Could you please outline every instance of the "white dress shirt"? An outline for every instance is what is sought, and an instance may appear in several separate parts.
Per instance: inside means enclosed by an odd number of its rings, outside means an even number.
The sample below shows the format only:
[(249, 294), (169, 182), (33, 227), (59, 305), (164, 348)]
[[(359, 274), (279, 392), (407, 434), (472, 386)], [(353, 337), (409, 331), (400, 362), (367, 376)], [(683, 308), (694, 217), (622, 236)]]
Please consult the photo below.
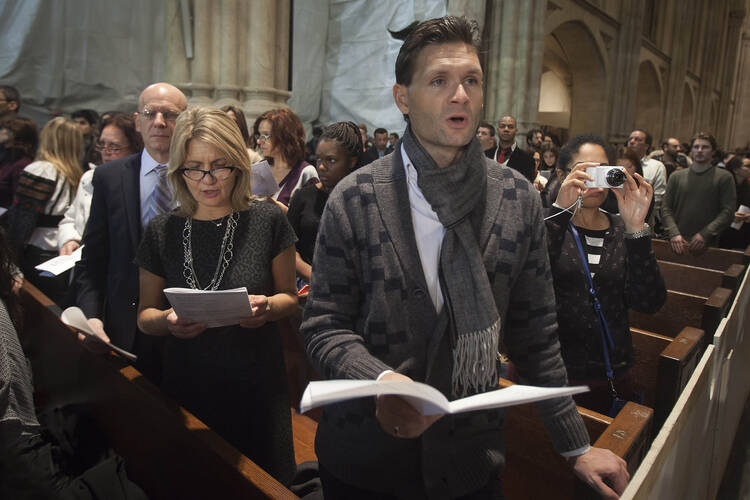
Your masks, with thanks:
[(440, 313), (444, 302), (439, 279), (439, 265), (442, 243), (446, 230), (438, 218), (436, 212), (432, 210), (430, 203), (426, 200), (418, 184), (418, 174), (402, 145), (401, 152), (406, 175), (413, 227), (417, 246), (428, 290), (436, 311)]

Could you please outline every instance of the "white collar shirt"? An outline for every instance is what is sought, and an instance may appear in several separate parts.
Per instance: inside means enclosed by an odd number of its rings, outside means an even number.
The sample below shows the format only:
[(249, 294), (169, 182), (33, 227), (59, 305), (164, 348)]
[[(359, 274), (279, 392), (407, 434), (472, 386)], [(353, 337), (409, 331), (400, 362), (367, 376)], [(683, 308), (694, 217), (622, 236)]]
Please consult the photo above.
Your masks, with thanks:
[(418, 185), (418, 174), (402, 145), (401, 151), (405, 172), (409, 197), (410, 209), (415, 238), (424, 275), (430, 296), (436, 311), (439, 313), (442, 309), (444, 301), (439, 279), (439, 266), (442, 243), (446, 230), (422, 192)]

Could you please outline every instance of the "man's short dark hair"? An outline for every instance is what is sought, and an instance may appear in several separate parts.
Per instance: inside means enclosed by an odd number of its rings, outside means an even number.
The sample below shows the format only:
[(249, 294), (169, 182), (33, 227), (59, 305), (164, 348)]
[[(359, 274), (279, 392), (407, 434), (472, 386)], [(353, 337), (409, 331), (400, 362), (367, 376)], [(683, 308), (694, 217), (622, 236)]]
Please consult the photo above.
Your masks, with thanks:
[(374, 135), (381, 134), (388, 134), (387, 130), (383, 128), (378, 128), (374, 130)]
[(633, 132), (640, 132), (644, 134), (645, 136), (645, 143), (649, 146), (651, 146), (653, 142), (653, 138), (649, 132), (643, 129), (637, 128), (633, 129)]
[(0, 91), (3, 95), (6, 101), (11, 102), (15, 102), (17, 105), (16, 112), (20, 109), (21, 105), (21, 97), (19, 91), (15, 87), (7, 85), (0, 85)]
[(495, 136), (495, 130), (494, 126), (487, 122), (481, 122), (478, 126), (478, 128), (485, 128), (489, 130), (489, 134), (491, 138)]
[(699, 139), (708, 141), (711, 145), (713, 151), (717, 151), (719, 148), (716, 140), (714, 136), (709, 133), (705, 132), (698, 132), (691, 138), (690, 143), (690, 149), (692, 149), (695, 140)]
[(395, 66), (396, 83), (406, 86), (410, 85), (414, 73), (416, 60), (422, 49), (429, 45), (457, 42), (461, 42), (473, 47), (477, 54), (479, 53), (479, 30), (476, 21), (470, 21), (463, 17), (447, 16), (441, 18), (431, 19), (420, 24), (408, 35), (400, 49)]
[(394, 138), (399, 139), (399, 134), (394, 132), (391, 132), (389, 136), (390, 137), (396, 137)]
[(601, 146), (604, 150), (608, 159), (609, 165), (615, 161), (613, 150), (610, 145), (606, 143), (602, 137), (594, 134), (579, 134), (568, 141), (560, 150), (556, 167), (567, 172), (573, 168), (571, 164), (573, 156), (578, 153), (581, 147), (585, 144), (593, 144)]
[(536, 129), (532, 129), (527, 132), (526, 137), (527, 144), (530, 144), (532, 140), (537, 133), (544, 135), (543, 131), (541, 129), (535, 128)]
[(71, 113), (71, 117), (74, 121), (77, 118), (82, 118), (88, 122), (92, 126), (97, 126), (99, 119), (99, 114), (95, 110), (89, 109), (81, 109), (75, 111)]

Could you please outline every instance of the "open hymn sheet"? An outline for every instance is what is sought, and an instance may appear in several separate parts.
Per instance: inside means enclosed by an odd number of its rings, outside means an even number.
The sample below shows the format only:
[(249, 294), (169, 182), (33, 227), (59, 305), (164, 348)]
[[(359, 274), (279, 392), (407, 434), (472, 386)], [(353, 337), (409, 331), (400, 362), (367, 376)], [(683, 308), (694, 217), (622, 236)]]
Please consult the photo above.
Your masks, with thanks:
[(253, 316), (247, 289), (243, 287), (234, 289), (213, 291), (205, 290), (198, 290), (186, 288), (170, 288), (164, 289), (165, 295), (179, 318), (203, 323), (209, 328), (233, 325), (238, 324), (241, 319)]
[(402, 397), (423, 415), (451, 414), (511, 406), (581, 393), (589, 390), (588, 386), (554, 387), (542, 387), (522, 385), (515, 385), (505, 388), (483, 393), (452, 401), (448, 401), (440, 391), (424, 383), (395, 381), (378, 382), (374, 380), (332, 380), (310, 382), (303, 394), (299, 409), (303, 413), (313, 408), (352, 399), (382, 395), (394, 395)]

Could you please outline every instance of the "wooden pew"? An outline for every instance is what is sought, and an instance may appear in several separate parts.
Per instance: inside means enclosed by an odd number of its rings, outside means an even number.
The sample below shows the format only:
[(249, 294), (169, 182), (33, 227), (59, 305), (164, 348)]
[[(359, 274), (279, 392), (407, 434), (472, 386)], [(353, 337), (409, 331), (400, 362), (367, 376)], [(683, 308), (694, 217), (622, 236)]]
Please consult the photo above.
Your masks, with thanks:
[(727, 313), (731, 305), (732, 290), (721, 287), (717, 287), (708, 297), (671, 290), (667, 290), (667, 297), (664, 305), (656, 314), (644, 314), (631, 309), (629, 315), (631, 327), (656, 332), (672, 338), (676, 337), (685, 326), (689, 326), (701, 329), (706, 333), (706, 342), (709, 342), (721, 320)]
[(750, 263), (750, 245), (745, 251), (721, 249), (717, 248), (708, 248), (705, 253), (697, 256), (687, 253), (680, 255), (676, 255), (672, 251), (668, 240), (652, 239), (652, 246), (658, 260), (662, 260), (699, 267), (701, 267), (723, 271), (733, 264), (738, 264), (746, 266)]
[[(295, 495), (211, 430), (192, 414), (165, 397), (137, 371), (115, 355), (95, 355), (83, 348), (72, 331), (62, 324), (50, 308), (54, 306), (49, 299), (27, 282), (21, 293), (24, 310), (24, 326), (19, 335), (27, 357), (31, 360), (34, 378), (36, 404), (41, 408), (74, 403), (83, 404), (100, 427), (116, 452), (125, 458), (128, 476), (144, 490), (150, 499), (263, 498), (296, 499)], [(307, 436), (300, 432), (299, 440), (309, 440), (309, 419), (294, 418), (295, 427), (307, 425)]]
[[(503, 474), (503, 488), (506, 498), (549, 498), (562, 499), (599, 498), (590, 488), (575, 477), (569, 465), (554, 449), (533, 404), (513, 406), (508, 409), (504, 426), (506, 445), (506, 467)], [(610, 449), (627, 462), (629, 472), (633, 475), (649, 447), (653, 412), (650, 408), (629, 402), (615, 419), (580, 407), (578, 409), (583, 418), (594, 446)], [(500, 387), (508, 387), (512, 382), (501, 379)]]
[(739, 264), (732, 264), (723, 271), (677, 263), (664, 260), (657, 260), (668, 290), (694, 294), (707, 297), (718, 287), (726, 288), (732, 291), (732, 300), (737, 291), (744, 275), (746, 266)]
[(633, 369), (633, 377), (635, 386), (644, 390), (644, 405), (654, 409), (654, 432), (658, 431), (677, 400), (693, 371), (703, 351), (704, 341), (704, 332), (700, 329), (686, 327), (674, 338), (647, 331), (631, 328), (631, 332), (635, 354), (635, 363)]

